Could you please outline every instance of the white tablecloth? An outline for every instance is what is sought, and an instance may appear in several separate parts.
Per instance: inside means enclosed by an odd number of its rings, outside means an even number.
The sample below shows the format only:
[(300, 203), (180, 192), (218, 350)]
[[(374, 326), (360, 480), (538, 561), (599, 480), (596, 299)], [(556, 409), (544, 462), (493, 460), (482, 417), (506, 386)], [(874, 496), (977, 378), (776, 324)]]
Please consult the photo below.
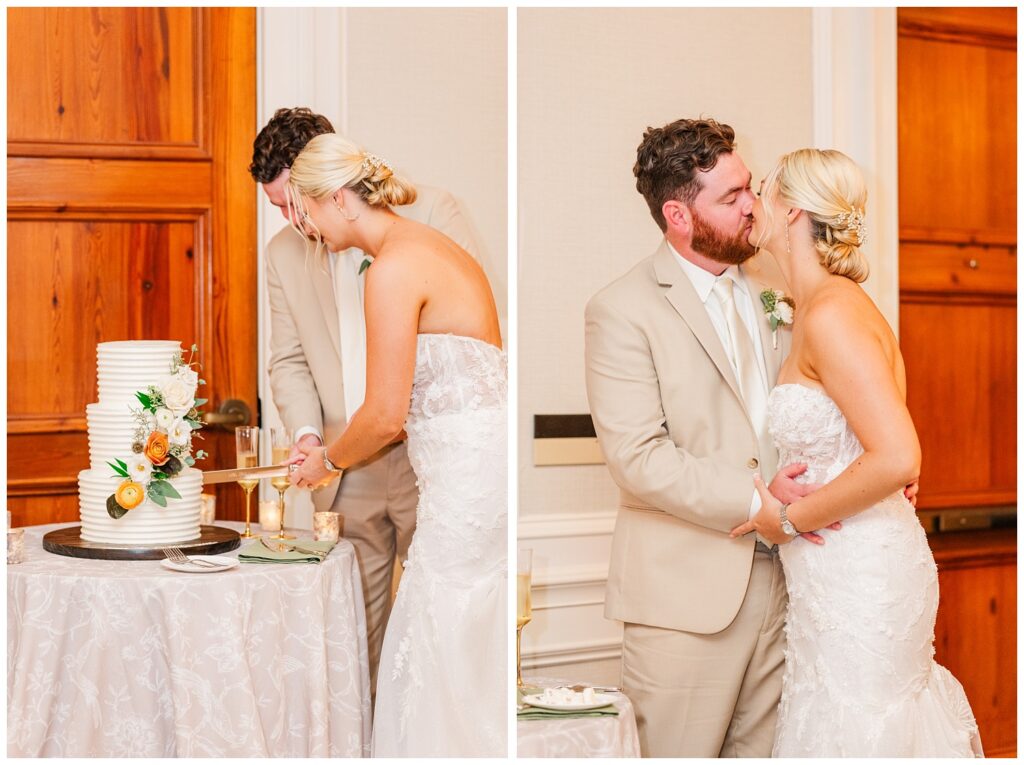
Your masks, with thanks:
[[(632, 704), (626, 696), (620, 693), (613, 693), (614, 703), (620, 714), (613, 716), (567, 719), (545, 719), (523, 720), (517, 722), (517, 754), (519, 758), (553, 757), (591, 758), (600, 757), (613, 758), (641, 756), (636, 722)], [(523, 679), (526, 685), (548, 687), (574, 684), (566, 681), (535, 677)]]
[[(371, 714), (364, 605), (354, 547), (343, 539), (322, 564), (243, 564), (219, 573), (179, 573), (163, 568), (160, 561), (105, 561), (58, 556), (42, 550), (42, 534), (70, 523), (26, 528), (26, 563), (7, 566), (8, 682), (8, 756), (253, 757), (364, 756), (369, 753)], [(243, 524), (217, 522), (240, 531)]]

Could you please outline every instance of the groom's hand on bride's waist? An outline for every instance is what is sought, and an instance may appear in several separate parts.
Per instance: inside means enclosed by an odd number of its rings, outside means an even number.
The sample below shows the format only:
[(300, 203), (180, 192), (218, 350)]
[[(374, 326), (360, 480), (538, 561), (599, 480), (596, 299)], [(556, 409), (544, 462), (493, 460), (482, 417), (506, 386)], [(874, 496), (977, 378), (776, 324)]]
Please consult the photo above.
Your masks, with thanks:
[(919, 479), (915, 479), (904, 488), (904, 495), (909, 502), (916, 508), (917, 500), (917, 496), (919, 488)]
[(804, 463), (792, 463), (781, 468), (773, 478), (768, 487), (772, 495), (785, 504), (790, 504), (808, 495), (821, 488), (821, 484), (798, 483), (795, 479), (806, 472), (808, 466)]
[[(798, 483), (795, 478), (805, 473), (807, 469), (806, 463), (792, 463), (779, 470), (769, 486), (770, 492), (783, 503), (790, 504), (798, 499), (806, 496), (821, 488), (822, 484), (806, 483)], [(821, 545), (826, 542), (821, 535), (812, 531), (799, 534), (799, 536), (812, 543)], [(827, 526), (828, 529), (838, 531), (841, 527), (841, 522), (838, 521)]]

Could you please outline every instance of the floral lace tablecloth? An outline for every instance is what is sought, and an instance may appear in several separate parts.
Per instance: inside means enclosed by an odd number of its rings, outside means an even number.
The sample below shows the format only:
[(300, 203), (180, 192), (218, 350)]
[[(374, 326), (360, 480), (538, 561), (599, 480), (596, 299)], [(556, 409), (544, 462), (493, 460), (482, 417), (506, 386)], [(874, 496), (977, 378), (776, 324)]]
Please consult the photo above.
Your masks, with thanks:
[[(634, 711), (630, 700), (623, 694), (614, 692), (614, 703), (619, 713), (617, 716), (568, 719), (521, 720), (517, 722), (517, 756), (521, 758), (551, 757), (568, 758), (603, 758), (640, 757), (639, 739)], [(527, 685), (542, 687), (551, 687), (573, 684), (566, 681), (537, 677), (523, 678)]]
[[(8, 690), (8, 756), (269, 757), (360, 756), (369, 755), (371, 712), (364, 604), (354, 547), (343, 538), (322, 564), (246, 564), (218, 573), (179, 573), (165, 569), (159, 561), (110, 561), (72, 558), (45, 552), (41, 542), (44, 533), (73, 523), (25, 528), (25, 563), (7, 566)], [(243, 524), (217, 522), (240, 531)]]

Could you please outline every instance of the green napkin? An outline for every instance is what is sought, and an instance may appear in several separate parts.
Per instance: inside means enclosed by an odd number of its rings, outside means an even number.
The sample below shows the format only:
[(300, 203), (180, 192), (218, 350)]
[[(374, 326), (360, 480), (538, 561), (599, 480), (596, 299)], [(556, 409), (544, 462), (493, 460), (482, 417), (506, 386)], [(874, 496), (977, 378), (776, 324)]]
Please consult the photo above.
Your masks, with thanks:
[(522, 698), (526, 695), (531, 695), (544, 692), (541, 688), (524, 686), (522, 689), (518, 689), (517, 698), (517, 720), (555, 719), (568, 719), (594, 717), (616, 716), (620, 713), (613, 703), (596, 709), (584, 710), (555, 710), (543, 709), (527, 705), (523, 706)]
[[(258, 540), (250, 543), (241, 550), (238, 556), (241, 563), (320, 563), (335, 546), (337, 542), (327, 541), (315, 541), (311, 539), (282, 540), (282, 544), (288, 547), (297, 546), (306, 550), (316, 550), (324, 553), (323, 557), (290, 549), (281, 551), (268, 549), (263, 543)], [(271, 546), (276, 547), (279, 540), (268, 540)]]

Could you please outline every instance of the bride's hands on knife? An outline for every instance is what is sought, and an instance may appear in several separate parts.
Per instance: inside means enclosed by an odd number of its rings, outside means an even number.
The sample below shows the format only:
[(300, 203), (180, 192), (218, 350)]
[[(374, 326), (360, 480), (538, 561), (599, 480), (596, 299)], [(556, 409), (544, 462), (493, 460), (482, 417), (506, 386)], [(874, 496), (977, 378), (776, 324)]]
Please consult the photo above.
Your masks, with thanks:
[(327, 484), (338, 475), (326, 469), (323, 459), (323, 453), (326, 449), (320, 443), (320, 439), (314, 435), (310, 434), (302, 438), (293, 448), (293, 456), (283, 463), (287, 465), (297, 465), (298, 467), (290, 476), (291, 484), (296, 487), (313, 490)]

